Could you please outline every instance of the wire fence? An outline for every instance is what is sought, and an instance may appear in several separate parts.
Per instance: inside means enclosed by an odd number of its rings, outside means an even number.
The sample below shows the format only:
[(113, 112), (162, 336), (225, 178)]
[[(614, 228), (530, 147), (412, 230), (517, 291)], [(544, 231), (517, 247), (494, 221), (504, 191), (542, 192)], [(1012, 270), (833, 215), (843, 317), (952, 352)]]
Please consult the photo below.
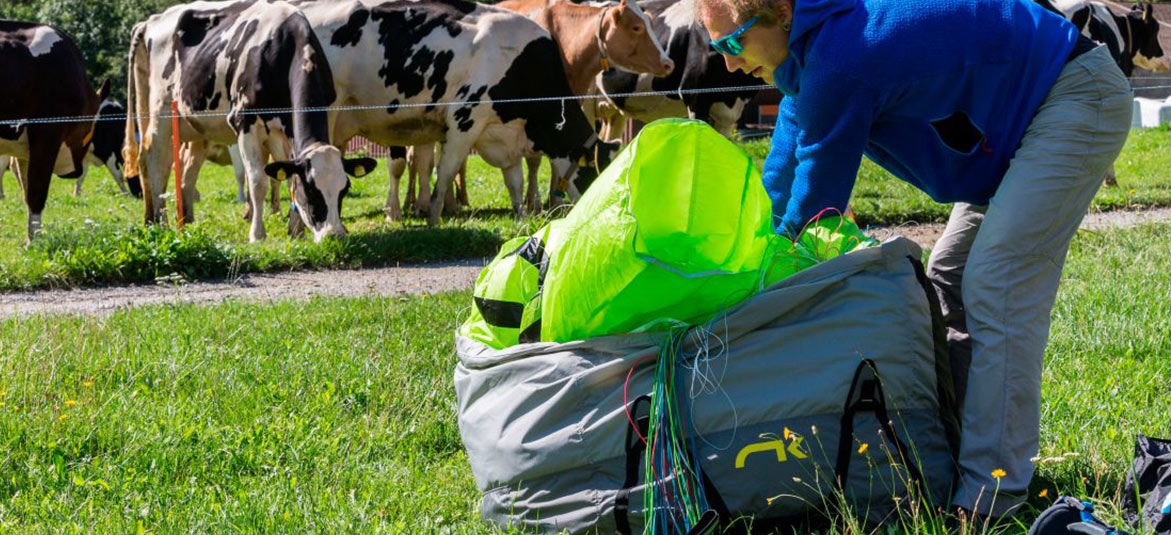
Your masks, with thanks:
[[(452, 107), (472, 107), (480, 105), (537, 103), (559, 102), (562, 107), (562, 116), (566, 101), (577, 101), (664, 96), (677, 96), (681, 101), (685, 95), (758, 92), (765, 90), (776, 90), (776, 86), (769, 84), (737, 86), (630, 92), (506, 99), (488, 99), (367, 105), (262, 108), (233, 111), (219, 111), (187, 113), (163, 113), (146, 117), (164, 120), (169, 120), (177, 117), (183, 119), (214, 118), (225, 118), (231, 115), (256, 116), (298, 113), (318, 113), (384, 110), (390, 112), (402, 109)], [(93, 115), (53, 117), (35, 117), (0, 120), (0, 127), (11, 127), (18, 128), (30, 125), (80, 123), (100, 121), (126, 121), (131, 114), (113, 114), (99, 117)], [(1136, 91), (1165, 90), (1171, 88), (1171, 76), (1144, 76), (1132, 80), (1132, 89)], [(1133, 81), (1156, 82), (1150, 85), (1143, 84), (1135, 85)], [(137, 121), (144, 116), (132, 116)]]
[[(449, 101), (336, 106), (261, 108), (236, 111), (219, 111), (182, 114), (163, 113), (149, 116), (156, 119), (189, 118), (225, 118), (231, 115), (277, 115), (293, 113), (316, 113), (384, 110), (389, 112), (402, 109), (452, 107), (471, 107), (482, 105), (560, 102), (563, 107), (566, 101), (575, 101), (662, 96), (678, 96), (707, 94), (758, 91), (776, 88), (768, 84), (703, 88), (597, 94), (501, 99), (488, 99)], [(0, 126), (20, 127), (25, 125), (75, 123), (98, 121), (126, 121), (129, 114), (113, 114), (96, 118), (92, 115), (80, 116), (0, 120)], [(135, 120), (140, 120), (143, 116), (134, 116)]]

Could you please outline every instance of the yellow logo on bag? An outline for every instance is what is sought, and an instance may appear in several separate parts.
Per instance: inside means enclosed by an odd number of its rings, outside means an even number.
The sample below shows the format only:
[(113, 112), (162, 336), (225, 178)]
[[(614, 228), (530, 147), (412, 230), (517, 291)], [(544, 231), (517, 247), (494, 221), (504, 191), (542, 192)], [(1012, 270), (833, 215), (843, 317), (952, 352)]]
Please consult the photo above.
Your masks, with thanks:
[(785, 439), (770, 440), (765, 442), (750, 444), (741, 449), (737, 455), (735, 462), (735, 468), (740, 469), (744, 468), (747, 457), (752, 454), (775, 451), (777, 462), (782, 463), (787, 461), (790, 455), (795, 459), (807, 459), (809, 455), (801, 450), (801, 445), (803, 442), (803, 437), (795, 435), (791, 435), (791, 440), (786, 448)]

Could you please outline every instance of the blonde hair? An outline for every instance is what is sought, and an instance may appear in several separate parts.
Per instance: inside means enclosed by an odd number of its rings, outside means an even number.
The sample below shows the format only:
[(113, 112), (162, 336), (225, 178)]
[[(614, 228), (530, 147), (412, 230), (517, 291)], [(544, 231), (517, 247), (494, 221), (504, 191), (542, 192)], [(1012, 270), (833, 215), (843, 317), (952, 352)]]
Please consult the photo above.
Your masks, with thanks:
[(738, 23), (742, 23), (754, 16), (758, 17), (759, 23), (766, 26), (775, 25), (778, 21), (777, 3), (785, 2), (792, 6), (792, 0), (695, 0), (700, 22), (707, 13), (720, 12), (728, 14), (732, 20)]

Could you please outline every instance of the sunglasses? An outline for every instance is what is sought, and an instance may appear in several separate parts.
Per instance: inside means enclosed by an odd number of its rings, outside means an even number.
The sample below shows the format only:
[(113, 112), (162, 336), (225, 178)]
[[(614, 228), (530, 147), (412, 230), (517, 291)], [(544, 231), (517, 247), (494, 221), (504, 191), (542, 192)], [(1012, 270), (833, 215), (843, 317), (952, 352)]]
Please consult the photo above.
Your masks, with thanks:
[(758, 16), (753, 16), (733, 32), (725, 36), (713, 41), (709, 41), (712, 47), (720, 53), (729, 56), (739, 56), (743, 51), (743, 46), (737, 38), (757, 22)]

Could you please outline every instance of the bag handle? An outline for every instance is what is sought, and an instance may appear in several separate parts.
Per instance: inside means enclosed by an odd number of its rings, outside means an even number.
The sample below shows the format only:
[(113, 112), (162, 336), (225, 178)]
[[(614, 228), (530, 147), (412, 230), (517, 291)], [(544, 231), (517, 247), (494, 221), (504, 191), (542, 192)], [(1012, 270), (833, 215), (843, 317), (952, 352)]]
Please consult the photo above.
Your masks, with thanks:
[(841, 422), (841, 430), (835, 472), (837, 484), (844, 490), (846, 486), (853, 449), (854, 427), (855, 416), (860, 412), (874, 412), (881, 429), (895, 446), (899, 461), (907, 467), (912, 479), (912, 484), (923, 481), (921, 472), (896, 432), (889, 416), (881, 381), (874, 360), (864, 359), (856, 370), (847, 399)]

